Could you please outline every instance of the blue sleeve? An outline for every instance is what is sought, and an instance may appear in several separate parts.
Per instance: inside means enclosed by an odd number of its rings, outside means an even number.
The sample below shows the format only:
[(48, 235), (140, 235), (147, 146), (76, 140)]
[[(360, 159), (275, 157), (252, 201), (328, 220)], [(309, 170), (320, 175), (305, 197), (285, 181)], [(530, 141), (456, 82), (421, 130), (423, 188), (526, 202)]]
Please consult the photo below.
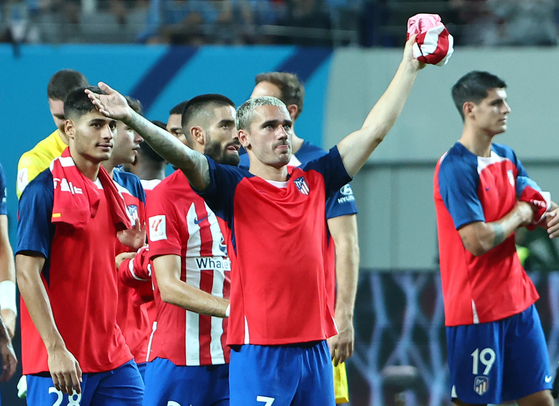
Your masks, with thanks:
[(206, 156), (209, 165), (210, 179), (210, 185), (202, 192), (196, 192), (203, 198), (214, 213), (226, 221), (231, 224), (233, 217), (233, 210), (235, 190), (239, 182), (249, 173), (233, 166), (217, 164), (213, 159)]
[(246, 151), (244, 153), (240, 155), (240, 161), (239, 166), (240, 168), (248, 170), (250, 166), (250, 162), (248, 154)]
[(541, 192), (540, 186), (533, 180), (529, 176), (526, 171), (521, 162), (517, 157), (514, 151), (508, 146), (496, 143), (491, 146), (499, 155), (505, 157), (511, 161), (515, 166), (517, 170), (515, 182), (516, 194), (517, 198), (520, 198), (522, 194), (526, 187), (530, 187), (535, 190)]
[(51, 171), (47, 170), (43, 172), (27, 186), (19, 201), (18, 214), (19, 218), (17, 230), (17, 241), (15, 253), (26, 251), (31, 251), (39, 253), (49, 259), (51, 245), (54, 234), (55, 228), (51, 221), (54, 196), (54, 186)]
[(146, 198), (145, 191), (138, 176), (129, 172), (115, 171), (113, 174), (113, 179), (120, 185), (125, 188), (130, 192), (140, 201), (145, 204), (146, 202)]
[(353, 179), (348, 174), (344, 166), (342, 159), (336, 145), (329, 150), (329, 153), (317, 159), (304, 164), (301, 168), (305, 171), (314, 170), (322, 174), (324, 178), (327, 199), (334, 195), (337, 192), (346, 184)]
[(326, 200), (326, 218), (328, 219), (342, 216), (347, 215), (357, 214), (357, 207), (355, 202), (355, 198), (350, 184), (346, 184), (332, 196)]
[(516, 189), (516, 194), (517, 198), (521, 198), (523, 191), (527, 188), (525, 187), (530, 187), (535, 190), (541, 192), (542, 190), (538, 184), (528, 176), (527, 172), (520, 161), (513, 152), (514, 160), (515, 165), (517, 169), (517, 173), (515, 185)]
[(0, 163), (0, 215), (7, 215), (7, 201), (6, 197), (7, 193), (7, 184), (5, 176), (2, 165)]
[(475, 165), (469, 165), (462, 160), (456, 159), (452, 156), (447, 156), (440, 164), (438, 180), (440, 194), (446, 207), (450, 214), (453, 220), (455, 228), (458, 229), (467, 224), (480, 221), (485, 222), (485, 218), (482, 206), (478, 196), (479, 178)]

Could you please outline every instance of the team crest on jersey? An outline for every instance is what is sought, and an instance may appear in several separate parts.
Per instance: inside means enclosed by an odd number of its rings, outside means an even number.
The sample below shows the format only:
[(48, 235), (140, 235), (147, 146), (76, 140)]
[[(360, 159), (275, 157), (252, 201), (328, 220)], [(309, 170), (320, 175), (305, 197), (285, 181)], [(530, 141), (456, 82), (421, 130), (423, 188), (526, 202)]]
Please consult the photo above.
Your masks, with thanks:
[(507, 169), (507, 173), (510, 184), (514, 187), (515, 187), (515, 178), (512, 170), (510, 168), (508, 171)]
[(139, 219), (138, 210), (138, 206), (134, 205), (130, 205), (128, 206), (127, 207), (128, 213), (130, 218), (134, 220)]
[(489, 383), (488, 377), (484, 376), (476, 376), (474, 382), (474, 391), (480, 395), (480, 396), (487, 392)]
[(151, 241), (157, 241), (167, 239), (166, 232), (166, 215), (158, 215), (149, 218), (149, 231), (150, 229), (149, 235)]
[(294, 182), (296, 186), (301, 193), (305, 195), (309, 195), (310, 189), (304, 177), (300, 177), (296, 179), (295, 178)]

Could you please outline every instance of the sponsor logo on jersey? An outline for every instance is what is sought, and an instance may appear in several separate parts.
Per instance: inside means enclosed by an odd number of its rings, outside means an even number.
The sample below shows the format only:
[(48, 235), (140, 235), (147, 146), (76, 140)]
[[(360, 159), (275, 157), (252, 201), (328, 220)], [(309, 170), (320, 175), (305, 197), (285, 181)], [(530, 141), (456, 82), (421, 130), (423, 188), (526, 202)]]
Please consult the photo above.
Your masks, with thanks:
[(355, 198), (351, 187), (349, 184), (345, 184), (340, 190), (340, 194), (344, 196), (338, 198), (337, 201), (338, 204), (342, 204), (351, 202), (355, 201)]
[(340, 193), (346, 196), (354, 195), (351, 187), (349, 184), (345, 184), (340, 190)]
[(22, 192), (29, 182), (28, 177), (28, 168), (21, 168), (18, 172), (17, 181), (18, 185), (18, 189)]
[(209, 257), (200, 257), (195, 259), (197, 268), (200, 270), (222, 270), (229, 271), (231, 268), (231, 266), (229, 258)]
[(194, 219), (194, 223), (197, 225), (198, 225), (203, 221), (209, 217), (207, 216), (204, 217), (200, 219)]
[(474, 384), (474, 391), (480, 395), (480, 396), (487, 392), (489, 383), (488, 381), (488, 377), (484, 376), (477, 376), (479, 377), (475, 377)]
[(300, 177), (296, 179), (295, 179), (294, 183), (300, 192), (305, 195), (309, 195), (310, 189), (304, 177)]
[(512, 170), (510, 169), (506, 171), (509, 179), (510, 184), (514, 187), (515, 187), (515, 178)]
[(550, 383), (552, 380), (552, 376), (548, 375), (545, 375), (544, 380), (546, 383)]
[(70, 192), (73, 194), (83, 194), (83, 193), (82, 189), (75, 186), (65, 178), (59, 179), (60, 178), (55, 178), (53, 179), (54, 185), (54, 189), (57, 189), (58, 186), (60, 186), (60, 191), (65, 192)]
[(151, 241), (157, 241), (167, 239), (166, 232), (166, 215), (158, 215), (149, 218), (149, 231), (150, 229), (149, 236)]

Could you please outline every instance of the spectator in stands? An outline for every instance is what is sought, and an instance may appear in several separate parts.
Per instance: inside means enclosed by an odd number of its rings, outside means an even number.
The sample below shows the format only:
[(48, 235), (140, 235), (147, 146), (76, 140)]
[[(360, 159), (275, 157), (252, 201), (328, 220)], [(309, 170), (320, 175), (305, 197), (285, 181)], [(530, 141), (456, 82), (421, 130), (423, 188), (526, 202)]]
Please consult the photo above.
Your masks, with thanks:
[(290, 30), (290, 37), (285, 36), (280, 39), (276, 42), (304, 46), (332, 46), (331, 25), (330, 17), (328, 9), (322, 0), (285, 0), (287, 7), (287, 12), (285, 17), (278, 24), (288, 27), (292, 27), (301, 28), (301, 30)]
[(487, 0), (487, 5), (496, 16), (500, 18), (501, 24), (500, 36), (496, 45), (529, 46), (552, 46), (557, 44), (557, 28), (555, 20), (556, 3), (555, 0)]

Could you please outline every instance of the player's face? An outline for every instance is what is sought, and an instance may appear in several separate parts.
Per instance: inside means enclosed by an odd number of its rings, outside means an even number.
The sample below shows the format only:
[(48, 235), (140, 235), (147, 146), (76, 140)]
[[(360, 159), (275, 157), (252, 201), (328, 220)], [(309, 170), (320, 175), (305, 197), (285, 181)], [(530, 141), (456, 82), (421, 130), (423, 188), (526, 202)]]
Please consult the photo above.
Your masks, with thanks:
[(293, 123), (286, 109), (275, 106), (267, 105), (257, 107), (254, 111), (253, 120), (250, 127), (250, 131), (245, 141), (244, 146), (250, 145), (250, 149), (258, 160), (265, 164), (278, 168), (287, 164), (291, 158), (292, 150), (291, 140), (292, 138), (292, 127)]
[(66, 121), (64, 111), (64, 102), (60, 100), (49, 99), (48, 100), (50, 112), (55, 124), (59, 130), (64, 134), (64, 127)]
[(114, 146), (111, 158), (114, 164), (134, 163), (137, 158), (138, 151), (140, 148), (140, 143), (143, 142), (143, 138), (138, 135), (133, 129), (119, 120), (116, 125), (116, 133), (114, 137)]
[(272, 83), (266, 81), (262, 81), (256, 85), (250, 97), (251, 98), (256, 98), (260, 97), (269, 96), (277, 98), (281, 100), (281, 91), (279, 87)]
[(240, 144), (237, 135), (235, 120), (235, 111), (233, 107), (229, 106), (222, 106), (214, 109), (210, 125), (206, 133), (206, 143), (203, 152), (219, 163), (237, 166), (240, 161), (239, 154)]
[(488, 90), (487, 97), (478, 104), (473, 107), (472, 112), (475, 116), (476, 125), (490, 135), (495, 135), (505, 132), (507, 128), (507, 119), (511, 109), (507, 102), (507, 96), (505, 88), (496, 88)]
[(72, 152), (77, 154), (92, 162), (97, 163), (109, 159), (113, 150), (113, 139), (115, 135), (117, 122), (102, 115), (98, 111), (93, 111), (82, 116), (78, 120), (67, 119), (65, 128), (66, 132), (71, 141)]
[(186, 138), (181, 125), (181, 121), (182, 117), (181, 114), (173, 114), (169, 116), (167, 126), (167, 130), (177, 138), (184, 144), (187, 145)]

